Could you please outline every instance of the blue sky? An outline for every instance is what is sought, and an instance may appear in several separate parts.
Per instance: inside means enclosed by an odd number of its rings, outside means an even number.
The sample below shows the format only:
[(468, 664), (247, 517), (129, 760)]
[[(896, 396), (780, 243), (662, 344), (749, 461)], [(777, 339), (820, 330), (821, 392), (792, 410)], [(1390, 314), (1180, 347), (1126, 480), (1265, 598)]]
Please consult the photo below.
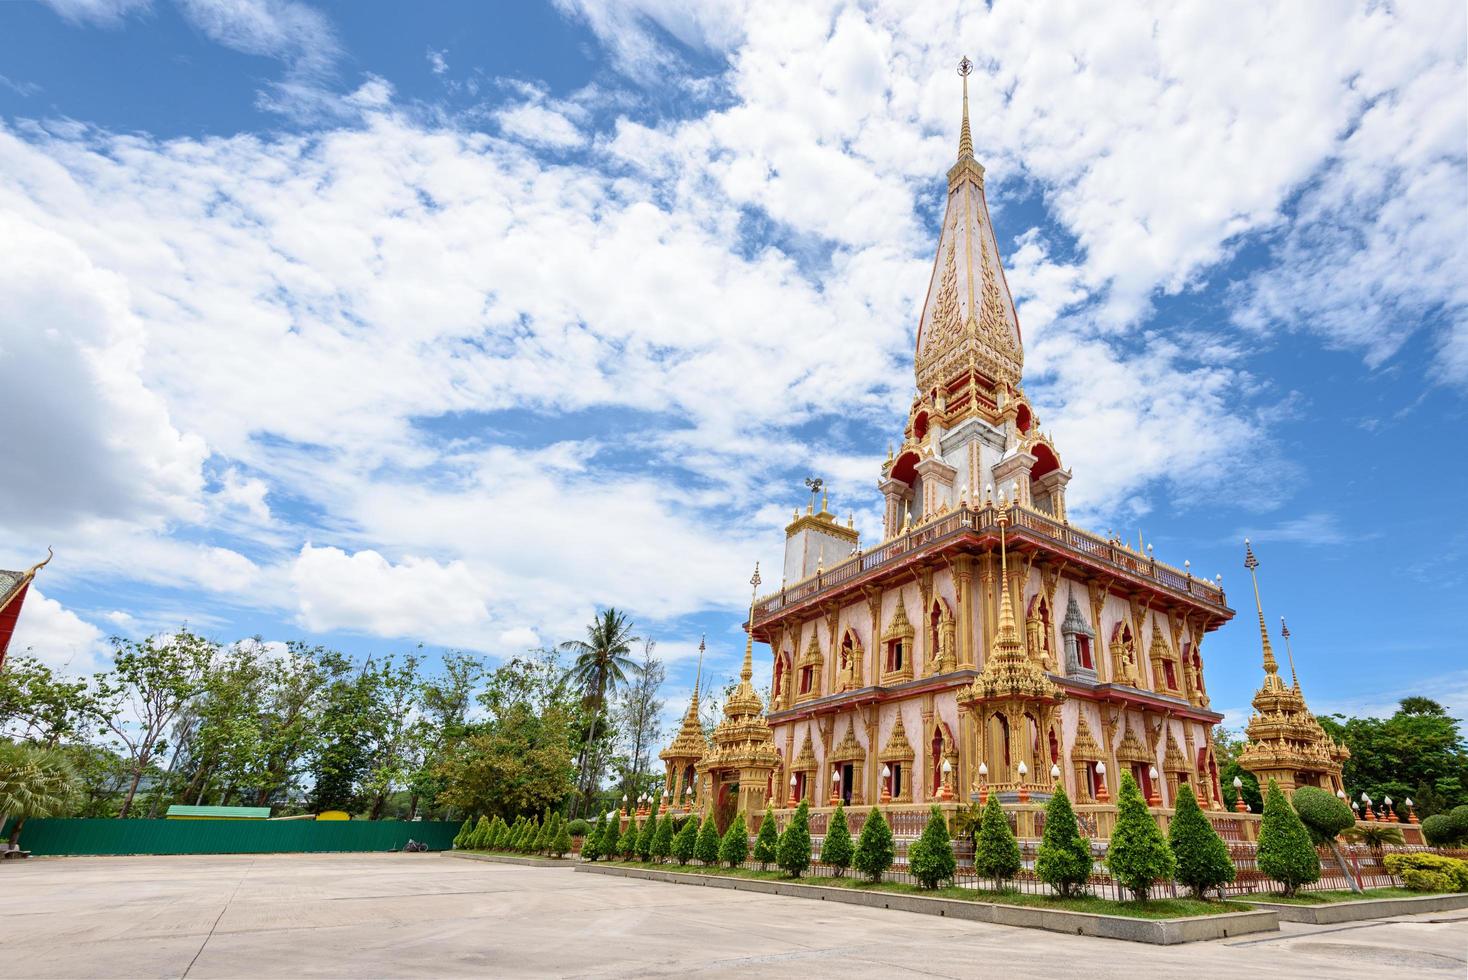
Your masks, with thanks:
[(1306, 694), (1318, 710), (1385, 710), (1397, 696), (1426, 692), (1468, 713), (1468, 677), (1457, 638), (1468, 580), (1464, 395), (1468, 387), (1468, 124), (1462, 4), (1304, 5), (1176, 12), (1171, 6), (919, 5), (622, 2), (314, 4), (283, 0), (57, 0), (0, 5), (0, 374), (12, 411), (0, 440), (11, 477), (0, 504), (0, 566), (24, 567), (55, 546), (15, 644), (77, 670), (105, 663), (105, 637), (193, 624), (219, 639), (304, 637), (355, 652), (464, 647), (495, 657), (574, 636), (599, 605), (625, 607), (670, 660), (672, 712), (688, 692), (699, 633), (708, 632), (715, 671), (736, 670), (750, 565), (778, 569), (783, 527), (809, 473), (824, 476), (869, 541), (880, 525), (874, 480), (911, 388), (911, 345), (958, 123), (957, 57), (974, 57), (973, 129), (1026, 338), (1026, 386), (1071, 470), (1072, 517), (1097, 530), (1146, 536), (1162, 558), (1223, 579), (1240, 618), (1204, 644), (1213, 703), (1238, 723), (1260, 675), (1241, 539), (1255, 539), (1269, 623), (1288, 616)]

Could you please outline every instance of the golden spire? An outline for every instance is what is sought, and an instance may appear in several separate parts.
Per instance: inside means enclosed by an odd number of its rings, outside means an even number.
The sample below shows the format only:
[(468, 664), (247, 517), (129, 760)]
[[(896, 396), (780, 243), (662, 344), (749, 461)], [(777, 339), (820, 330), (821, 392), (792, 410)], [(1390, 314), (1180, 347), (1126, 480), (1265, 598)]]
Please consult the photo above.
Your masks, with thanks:
[(756, 562), (754, 572), (750, 582), (752, 589), (752, 594), (747, 629), (746, 649), (740, 677), (744, 685), (751, 683), (753, 673), (752, 660), (753, 625), (754, 611), (758, 587), (761, 581), (758, 562)]
[(706, 647), (706, 634), (701, 636), (699, 648), (699, 656), (694, 689), (692, 699), (692, 705), (690, 712), (696, 715), (701, 683), (701, 667)]
[(1005, 529), (1008, 523), (1008, 513), (1002, 509), (998, 513), (1001, 547), (1001, 589), (999, 623), (994, 645), (996, 657), (1001, 650), (1017, 650), (1021, 648), (1014, 616), (1007, 574), (1007, 558)]
[(974, 154), (969, 119), (969, 104), (967, 79), (973, 68), (972, 62), (966, 56), (961, 59), (958, 68), (958, 72), (963, 79), (963, 98), (962, 121), (958, 157), (960, 161), (967, 159), (973, 159)]
[(1290, 638), (1291, 634), (1283, 616), (1281, 616), (1281, 632), (1286, 644), (1288, 661), (1291, 669), (1293, 687), (1298, 692), (1300, 688), (1298, 677), (1293, 659)]
[(1258, 587), (1256, 569), (1260, 565), (1252, 550), (1250, 542), (1246, 537), (1246, 557), (1244, 565), (1250, 571), (1256, 602), (1256, 607), (1263, 651), (1263, 664), (1266, 675), (1277, 676), (1277, 665), (1268, 634)]

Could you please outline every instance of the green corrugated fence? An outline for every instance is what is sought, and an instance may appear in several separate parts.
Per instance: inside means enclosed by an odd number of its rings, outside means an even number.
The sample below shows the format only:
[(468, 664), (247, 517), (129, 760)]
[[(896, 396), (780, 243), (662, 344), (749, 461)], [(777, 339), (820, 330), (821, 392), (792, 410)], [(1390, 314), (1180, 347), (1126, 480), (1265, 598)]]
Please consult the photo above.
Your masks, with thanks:
[[(24, 824), (19, 844), (34, 855), (222, 854), (227, 853), (355, 852), (400, 850), (410, 837), (434, 850), (448, 850), (461, 824), (450, 822), (264, 820), (64, 819), (32, 819)], [(8, 838), (8, 821), (0, 839)]]

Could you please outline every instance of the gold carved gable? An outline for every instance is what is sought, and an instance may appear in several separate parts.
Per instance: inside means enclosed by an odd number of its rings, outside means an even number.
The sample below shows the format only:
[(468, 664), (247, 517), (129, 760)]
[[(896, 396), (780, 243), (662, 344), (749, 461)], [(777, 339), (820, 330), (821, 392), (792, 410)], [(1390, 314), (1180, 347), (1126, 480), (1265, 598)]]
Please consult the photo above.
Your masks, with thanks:
[(797, 667), (814, 666), (818, 667), (823, 664), (824, 659), (819, 646), (818, 635), (819, 630), (812, 630), (810, 641), (797, 663)]
[(1104, 757), (1099, 745), (1095, 740), (1085, 718), (1084, 714), (1079, 714), (1076, 732), (1071, 754), (1073, 759), (1085, 761), (1099, 761)]
[(854, 719), (848, 717), (848, 725), (845, 733), (840, 741), (832, 748), (829, 757), (832, 761), (837, 762), (864, 759), (866, 755), (866, 749), (857, 741), (854, 731)]
[(813, 750), (812, 742), (809, 730), (807, 730), (801, 749), (791, 764), (791, 772), (816, 770), (817, 762)]
[(892, 620), (882, 638), (884, 642), (901, 639), (912, 640), (915, 635), (915, 629), (909, 620), (905, 608), (905, 603), (899, 590), (897, 603)]
[(1131, 726), (1126, 724), (1123, 737), (1117, 748), (1116, 757), (1121, 761), (1148, 764), (1153, 763), (1153, 756), (1137, 738)]
[(889, 736), (887, 744), (882, 750), (879, 757), (882, 762), (898, 761), (912, 761), (915, 757), (915, 753), (906, 736), (901, 711), (897, 713), (894, 726)]

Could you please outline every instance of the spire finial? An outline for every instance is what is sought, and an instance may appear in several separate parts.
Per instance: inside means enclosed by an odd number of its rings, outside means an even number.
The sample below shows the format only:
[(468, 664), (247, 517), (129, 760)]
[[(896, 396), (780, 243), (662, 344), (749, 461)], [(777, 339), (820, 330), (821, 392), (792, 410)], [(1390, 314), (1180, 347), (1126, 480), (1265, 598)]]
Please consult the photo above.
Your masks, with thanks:
[(753, 626), (754, 610), (758, 587), (761, 582), (758, 563), (757, 561), (751, 581), (752, 593), (747, 631), (747, 638), (745, 655), (741, 671), (741, 680), (747, 683), (751, 681), (753, 672), (752, 659)]
[(694, 703), (696, 704), (699, 696), (699, 691), (701, 684), (701, 667), (706, 647), (706, 634), (700, 636), (699, 655), (693, 698)]
[(1293, 687), (1298, 691), (1300, 686), (1299, 685), (1298, 677), (1293, 659), (1290, 638), (1291, 635), (1284, 617), (1281, 615), (1281, 632), (1286, 644), (1288, 661), (1291, 669)]
[(973, 159), (973, 146), (970, 129), (967, 79), (973, 69), (973, 63), (964, 55), (958, 66), (958, 73), (963, 79), (963, 99), (962, 120), (958, 160)]
[(1252, 550), (1250, 540), (1245, 538), (1246, 554), (1244, 565), (1250, 572), (1256, 601), (1256, 607), (1263, 651), (1263, 664), (1266, 674), (1272, 676), (1277, 675), (1277, 663), (1274, 657), (1262, 608), (1258, 586), (1256, 570), (1260, 565)]

